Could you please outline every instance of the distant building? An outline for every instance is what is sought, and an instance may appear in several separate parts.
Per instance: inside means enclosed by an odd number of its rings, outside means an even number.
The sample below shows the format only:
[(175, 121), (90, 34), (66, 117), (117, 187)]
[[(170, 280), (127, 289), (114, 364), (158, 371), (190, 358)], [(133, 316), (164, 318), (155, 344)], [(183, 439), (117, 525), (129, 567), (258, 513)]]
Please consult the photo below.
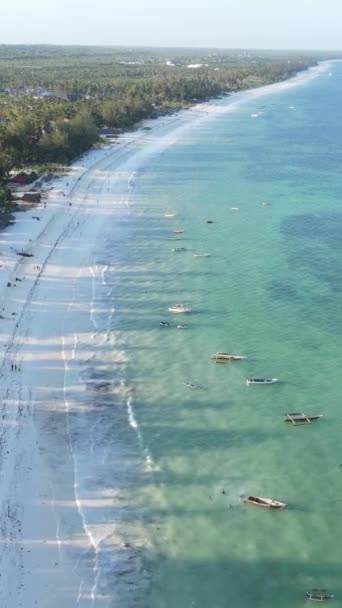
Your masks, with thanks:
[(182, 63), (174, 59), (170, 59), (165, 61), (166, 65), (173, 67), (177, 66), (181, 66), (182, 64)]
[(54, 97), (67, 101), (73, 102), (74, 101), (78, 101), (82, 97), (80, 93), (74, 92), (68, 93), (64, 90), (58, 89), (58, 90), (54, 92)]

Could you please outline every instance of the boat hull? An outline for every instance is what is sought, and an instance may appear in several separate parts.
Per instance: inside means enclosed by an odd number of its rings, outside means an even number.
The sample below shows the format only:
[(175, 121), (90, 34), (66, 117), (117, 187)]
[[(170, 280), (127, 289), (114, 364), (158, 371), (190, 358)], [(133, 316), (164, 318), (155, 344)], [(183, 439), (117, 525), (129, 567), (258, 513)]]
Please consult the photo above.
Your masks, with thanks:
[(306, 596), (309, 600), (314, 601), (324, 601), (328, 600), (333, 599), (334, 595), (329, 593), (325, 591), (314, 590), (310, 592), (306, 592)]
[(248, 504), (251, 504), (262, 508), (277, 509), (281, 510), (285, 508), (286, 508), (287, 504), (283, 502), (272, 499), (261, 497), (259, 497), (249, 496), (244, 502)]
[(270, 385), (278, 382), (278, 379), (276, 378), (261, 379), (251, 378), (246, 380), (246, 384), (249, 385)]
[(246, 359), (246, 357), (245, 356), (237, 355), (229, 353), (214, 353), (210, 355), (210, 359), (211, 359), (219, 363), (221, 363), (233, 361), (238, 361)]
[(299, 413), (290, 413), (285, 416), (284, 421), (296, 425), (309, 424), (313, 421), (315, 421), (321, 418), (323, 414), (317, 415), (307, 415)]

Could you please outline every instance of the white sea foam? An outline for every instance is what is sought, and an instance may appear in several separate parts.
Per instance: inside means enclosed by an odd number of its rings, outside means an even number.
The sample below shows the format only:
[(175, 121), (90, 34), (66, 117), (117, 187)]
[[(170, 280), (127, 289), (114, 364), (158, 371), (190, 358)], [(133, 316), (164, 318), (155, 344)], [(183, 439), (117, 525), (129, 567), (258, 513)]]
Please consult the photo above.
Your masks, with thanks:
[[(94, 583), (91, 589), (91, 595), (93, 603), (94, 603), (96, 595), (97, 566), (96, 553), (96, 547), (97, 545), (90, 528), (88, 527), (85, 514), (82, 508), (82, 502), (78, 492), (79, 490), (79, 481), (77, 457), (73, 449), (69, 419), (70, 409), (66, 393), (68, 384), (67, 381), (67, 376), (69, 368), (68, 363), (68, 359), (64, 335), (62, 338), (62, 356), (64, 363), (65, 370), (64, 387), (64, 399), (66, 415), (66, 423), (69, 441), (69, 446), (70, 452), (74, 465), (74, 485), (73, 483), (74, 491), (75, 501), (82, 523), (83, 528), (86, 535), (88, 537), (90, 546), (93, 547), (95, 555), (93, 571), (94, 569)], [(73, 358), (73, 350), (70, 357)]]
[(129, 423), (136, 433), (140, 447), (145, 456), (145, 460), (149, 468), (157, 468), (148, 449), (144, 444), (143, 437), (139, 426), (134, 414), (133, 406), (132, 401), (131, 395), (127, 400), (127, 404), (128, 416)]

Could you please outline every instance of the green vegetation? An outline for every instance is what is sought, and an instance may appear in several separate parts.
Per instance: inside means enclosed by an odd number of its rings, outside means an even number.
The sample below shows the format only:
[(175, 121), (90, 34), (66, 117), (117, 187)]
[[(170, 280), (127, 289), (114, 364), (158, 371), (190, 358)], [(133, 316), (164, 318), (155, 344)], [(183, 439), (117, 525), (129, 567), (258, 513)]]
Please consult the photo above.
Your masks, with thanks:
[(67, 163), (97, 142), (97, 128), (104, 126), (120, 129), (133, 128), (140, 120), (188, 106), (195, 102), (230, 92), (262, 85), (285, 79), (303, 69), (315, 64), (320, 57), (307, 54), (205, 50), (166, 49), (162, 50), (78, 47), (32, 46), (13, 46), (1, 45), (0, 50), (0, 181), (4, 183), (11, 169), (48, 163)]

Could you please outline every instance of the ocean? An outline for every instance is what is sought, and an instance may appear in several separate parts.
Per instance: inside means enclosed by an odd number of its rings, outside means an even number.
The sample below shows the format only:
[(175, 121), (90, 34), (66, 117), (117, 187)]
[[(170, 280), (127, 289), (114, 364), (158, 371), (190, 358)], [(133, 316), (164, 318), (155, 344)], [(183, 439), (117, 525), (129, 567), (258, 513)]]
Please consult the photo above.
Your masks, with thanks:
[[(77, 483), (81, 502), (97, 493), (107, 506), (97, 509), (84, 507), (85, 524), (95, 548), (93, 606), (104, 606), (101, 597), (109, 599), (109, 606), (149, 608), (233, 608), (301, 607), (309, 588), (326, 588), (340, 598), (342, 558), (338, 539), (342, 531), (342, 465), (340, 395), (342, 384), (339, 356), (342, 331), (342, 214), (341, 210), (342, 122), (342, 63), (333, 62), (294, 81), (223, 98), (171, 117), (148, 122), (143, 137), (101, 166), (103, 179), (90, 182), (91, 194), (106, 192), (122, 205), (121, 212), (109, 217), (95, 252), (91, 318), (94, 334), (94, 349), (79, 373), (92, 408), (87, 420), (87, 442), (79, 438), (81, 413), (69, 413), (71, 440), (79, 472)], [(260, 510), (242, 502), (249, 494), (274, 498), (289, 503), (285, 511)], [(290, 411), (324, 415), (318, 422), (298, 427), (283, 423), (283, 416)], [(247, 356), (240, 362), (218, 365), (208, 357), (219, 350)], [(246, 386), (247, 377), (277, 377), (280, 382), (269, 386)], [(171, 314), (167, 308), (178, 302), (192, 308), (191, 314)]]

